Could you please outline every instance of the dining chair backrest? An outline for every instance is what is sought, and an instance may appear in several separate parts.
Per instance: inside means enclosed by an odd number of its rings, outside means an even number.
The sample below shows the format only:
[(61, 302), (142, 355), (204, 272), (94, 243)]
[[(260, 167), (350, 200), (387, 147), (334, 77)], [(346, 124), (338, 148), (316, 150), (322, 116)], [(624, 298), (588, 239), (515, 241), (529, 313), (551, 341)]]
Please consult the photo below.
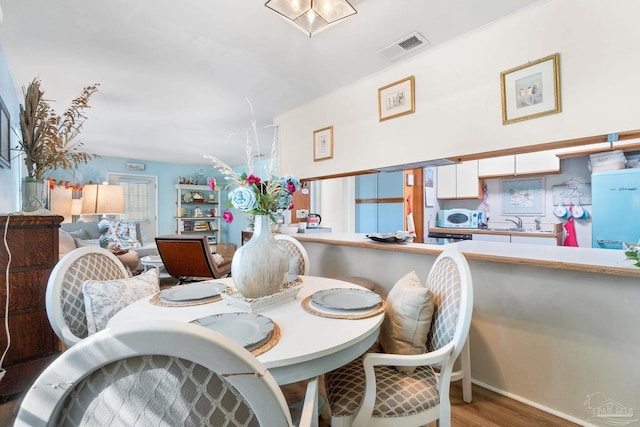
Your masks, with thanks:
[(73, 250), (65, 255), (55, 266), (48, 280), (45, 299), (47, 315), (52, 328), (57, 335), (67, 347), (71, 347), (88, 336), (87, 322), (84, 297), (82, 289), (83, 283), (87, 280), (115, 280), (128, 278), (129, 274), (124, 266), (113, 253), (98, 246), (85, 246)]
[(310, 273), (310, 264), (308, 255), (303, 245), (296, 239), (288, 235), (284, 234), (275, 234), (274, 238), (282, 243), (285, 247), (291, 259), (297, 257), (298, 263), (298, 274), (305, 275)]
[(466, 260), (462, 254), (456, 251), (446, 251), (437, 258), (427, 278), (426, 286), (434, 294), (434, 310), (432, 322), (427, 341), (427, 352), (435, 351), (452, 342), (454, 343), (454, 350), (452, 356), (452, 363), (456, 360), (466, 342), (471, 320), (472, 302), (472, 282), (470, 270)]
[(199, 279), (206, 278), (213, 278), (215, 279), (225, 277), (230, 273), (231, 265), (231, 260), (225, 260), (219, 265), (217, 265), (212, 255), (210, 246), (206, 235), (193, 236), (177, 235), (170, 236), (159, 236), (155, 238), (157, 248), (162, 260), (167, 273), (181, 281), (191, 278)]
[(143, 426), (214, 425), (237, 426), (292, 426), (292, 421), (284, 396), (271, 374), (252, 354), (235, 342), (213, 330), (185, 322), (163, 320), (159, 321), (144, 321), (118, 328), (109, 328), (92, 335), (61, 355), (44, 370), (24, 397), (14, 426), (139, 425)]

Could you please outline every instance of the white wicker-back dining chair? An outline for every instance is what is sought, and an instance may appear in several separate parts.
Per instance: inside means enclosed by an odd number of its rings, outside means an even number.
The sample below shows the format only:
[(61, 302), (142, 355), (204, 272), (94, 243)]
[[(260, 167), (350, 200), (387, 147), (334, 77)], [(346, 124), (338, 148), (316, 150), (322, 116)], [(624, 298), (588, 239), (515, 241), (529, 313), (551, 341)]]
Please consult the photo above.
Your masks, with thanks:
[(305, 275), (310, 273), (310, 266), (309, 257), (303, 245), (296, 239), (288, 235), (284, 234), (275, 234), (274, 238), (279, 241), (285, 246), (290, 257), (298, 257), (298, 274)]
[[(379, 353), (369, 353), (340, 368), (325, 375), (325, 385), (332, 415), (331, 427), (353, 426), (357, 427), (402, 426), (422, 426), (438, 419), (440, 426), (451, 426), (451, 407), (449, 397), (450, 384), (453, 367), (466, 342), (470, 326), (473, 302), (472, 280), (468, 264), (462, 254), (454, 250), (445, 250), (436, 260), (429, 274), (426, 285), (434, 295), (434, 311), (425, 354), (403, 355)], [(416, 366), (415, 372), (409, 374), (399, 372), (395, 366)], [(440, 369), (438, 374), (433, 367)]]
[[(22, 401), (15, 426), (22, 427), (91, 425), (96, 426), (292, 426), (292, 419), (283, 394), (269, 371), (248, 351), (232, 340), (208, 328), (180, 321), (142, 321), (125, 327), (108, 328), (90, 336), (61, 355), (38, 377)], [(303, 422), (299, 425), (311, 425), (310, 417), (303, 413)]]
[(87, 322), (84, 297), (82, 289), (83, 283), (87, 280), (115, 280), (128, 278), (129, 274), (123, 264), (108, 250), (95, 246), (85, 246), (73, 250), (65, 255), (55, 266), (49, 278), (46, 291), (46, 309), (48, 318), (53, 330), (68, 348), (72, 346), (88, 336)]

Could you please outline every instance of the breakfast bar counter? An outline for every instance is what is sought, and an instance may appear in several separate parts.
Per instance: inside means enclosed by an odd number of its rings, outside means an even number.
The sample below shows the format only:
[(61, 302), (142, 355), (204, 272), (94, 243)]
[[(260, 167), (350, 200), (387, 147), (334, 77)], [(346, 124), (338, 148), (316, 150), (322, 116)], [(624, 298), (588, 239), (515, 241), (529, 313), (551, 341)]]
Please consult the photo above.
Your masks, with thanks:
[(640, 268), (633, 265), (633, 261), (627, 260), (622, 250), (614, 250), (557, 246), (541, 246), (525, 244), (492, 242), (466, 240), (444, 245), (434, 244), (408, 243), (395, 244), (375, 242), (369, 239), (362, 233), (332, 233), (294, 234), (295, 238), (302, 242), (313, 242), (325, 244), (368, 248), (394, 252), (421, 253), (431, 255), (437, 255), (450, 245), (463, 253), (467, 259), (568, 270), (635, 277), (640, 279)]
[(370, 284), (384, 296), (403, 275), (413, 270), (424, 284), (437, 255), (447, 248), (456, 248), (464, 254), (470, 265), (474, 289), (474, 306), (470, 334), (471, 372), (472, 382), (582, 425), (590, 425), (595, 410), (587, 404), (589, 397), (600, 394), (624, 408), (640, 408), (640, 366), (637, 362), (640, 346), (640, 270), (619, 250), (547, 246), (467, 240), (444, 245), (409, 243), (376, 243), (361, 233), (323, 233), (295, 234), (309, 254), (311, 274)]

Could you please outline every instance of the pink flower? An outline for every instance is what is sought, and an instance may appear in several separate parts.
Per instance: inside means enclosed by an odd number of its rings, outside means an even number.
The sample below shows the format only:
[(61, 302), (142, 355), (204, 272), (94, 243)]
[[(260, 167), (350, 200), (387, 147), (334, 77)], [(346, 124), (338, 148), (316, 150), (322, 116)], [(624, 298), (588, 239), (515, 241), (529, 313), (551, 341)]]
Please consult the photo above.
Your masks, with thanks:
[(216, 182), (215, 178), (209, 178), (208, 182), (209, 184), (209, 186), (212, 191), (215, 190), (216, 186)]
[(296, 190), (295, 184), (293, 182), (289, 181), (287, 181), (286, 184), (286, 188), (289, 193), (289, 194), (293, 194)]
[(252, 174), (246, 178), (246, 183), (249, 185), (254, 185), (258, 186), (261, 182), (261, 178), (256, 176)]
[(233, 222), (233, 215), (230, 210), (225, 210), (223, 213), (223, 220), (229, 224)]

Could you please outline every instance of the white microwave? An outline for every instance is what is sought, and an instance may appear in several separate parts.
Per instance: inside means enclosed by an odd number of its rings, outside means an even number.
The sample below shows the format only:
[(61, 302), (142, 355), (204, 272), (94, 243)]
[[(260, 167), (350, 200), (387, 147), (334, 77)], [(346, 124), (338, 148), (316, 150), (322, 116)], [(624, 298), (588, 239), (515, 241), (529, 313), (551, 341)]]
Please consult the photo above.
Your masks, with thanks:
[(479, 216), (480, 212), (476, 210), (462, 209), (447, 209), (438, 211), (437, 215), (436, 224), (437, 227), (448, 228), (470, 228), (468, 229), (478, 228)]

